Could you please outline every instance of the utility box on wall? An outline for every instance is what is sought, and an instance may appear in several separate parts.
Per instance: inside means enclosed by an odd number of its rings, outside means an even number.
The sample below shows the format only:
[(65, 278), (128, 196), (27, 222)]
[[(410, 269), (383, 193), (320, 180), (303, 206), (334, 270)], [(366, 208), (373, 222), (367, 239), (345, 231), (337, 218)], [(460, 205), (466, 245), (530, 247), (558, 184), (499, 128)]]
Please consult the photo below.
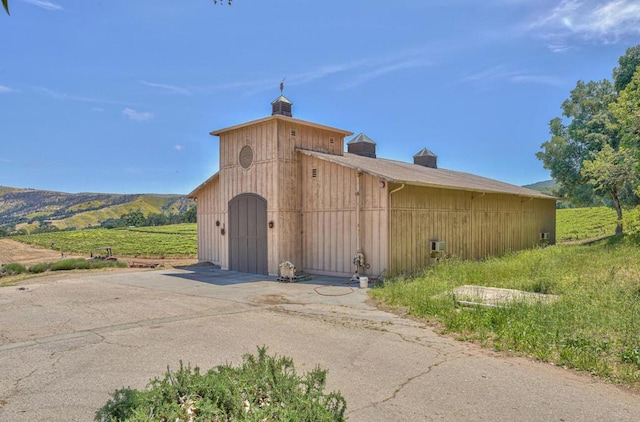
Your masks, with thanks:
[(430, 251), (433, 252), (444, 252), (445, 250), (446, 245), (444, 241), (436, 241), (432, 240), (431, 242), (430, 240)]

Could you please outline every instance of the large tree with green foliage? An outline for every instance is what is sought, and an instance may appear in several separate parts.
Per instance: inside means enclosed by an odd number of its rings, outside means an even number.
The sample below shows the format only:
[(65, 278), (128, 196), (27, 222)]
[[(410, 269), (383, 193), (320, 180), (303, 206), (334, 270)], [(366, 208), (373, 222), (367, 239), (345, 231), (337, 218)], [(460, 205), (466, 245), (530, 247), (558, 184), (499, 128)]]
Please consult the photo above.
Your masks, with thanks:
[(623, 56), (620, 57), (618, 62), (619, 66), (614, 69), (613, 73), (614, 85), (617, 92), (622, 92), (631, 81), (635, 72), (640, 65), (640, 45), (628, 48)]
[(627, 84), (624, 89), (620, 92), (616, 102), (610, 105), (610, 109), (617, 122), (622, 138), (623, 144), (628, 148), (634, 150), (637, 156), (640, 152), (640, 64), (634, 73), (632, 78)]
[(622, 205), (635, 203), (637, 197), (633, 192), (638, 182), (638, 136), (637, 115), (639, 94), (637, 82), (633, 76), (640, 63), (640, 45), (628, 49), (626, 54), (619, 59), (619, 66), (614, 69), (614, 83), (609, 80), (584, 82), (580, 80), (562, 105), (563, 116), (567, 119), (567, 124), (559, 116), (550, 121), (551, 139), (542, 144), (538, 157), (559, 183), (559, 188), (556, 193), (579, 205), (592, 205), (598, 202), (608, 202), (616, 211), (618, 218), (617, 233), (622, 232)]
[(618, 150), (619, 142), (619, 137), (613, 125), (613, 118), (607, 105), (615, 101), (616, 93), (610, 81), (604, 80), (597, 82), (587, 82), (579, 81), (567, 100), (562, 103), (563, 116), (570, 120), (566, 125), (560, 117), (553, 118), (549, 123), (551, 139), (541, 145), (542, 149), (536, 156), (543, 162), (545, 168), (550, 170), (553, 178), (558, 182), (559, 186), (556, 193), (560, 196), (568, 198), (575, 204), (584, 206), (591, 205), (601, 202), (602, 198), (587, 181), (586, 177), (581, 174), (583, 162), (591, 158), (592, 153), (599, 151), (605, 145), (611, 145), (614, 150)]

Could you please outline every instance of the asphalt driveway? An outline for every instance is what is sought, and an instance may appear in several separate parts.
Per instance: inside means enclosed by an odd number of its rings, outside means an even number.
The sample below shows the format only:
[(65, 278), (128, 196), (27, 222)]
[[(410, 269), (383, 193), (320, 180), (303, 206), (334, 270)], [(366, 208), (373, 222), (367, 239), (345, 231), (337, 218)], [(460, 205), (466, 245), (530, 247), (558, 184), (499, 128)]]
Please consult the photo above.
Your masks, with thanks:
[(346, 280), (325, 278), (289, 285), (249, 275), (223, 272), (206, 267), (178, 270), (61, 274), (33, 279), (16, 286), (0, 288), (0, 421), (89, 421), (114, 389), (126, 386), (141, 388), (152, 378), (184, 361), (205, 369), (228, 362), (238, 363), (242, 354), (256, 351), (256, 346), (267, 345), (271, 352), (292, 357), (300, 372), (319, 366), (328, 369), (328, 390), (340, 390), (347, 400), (350, 421), (480, 420), (485, 421), (640, 421), (640, 395), (557, 367), (493, 353), (439, 335), (418, 323), (378, 310), (365, 303), (366, 292)]

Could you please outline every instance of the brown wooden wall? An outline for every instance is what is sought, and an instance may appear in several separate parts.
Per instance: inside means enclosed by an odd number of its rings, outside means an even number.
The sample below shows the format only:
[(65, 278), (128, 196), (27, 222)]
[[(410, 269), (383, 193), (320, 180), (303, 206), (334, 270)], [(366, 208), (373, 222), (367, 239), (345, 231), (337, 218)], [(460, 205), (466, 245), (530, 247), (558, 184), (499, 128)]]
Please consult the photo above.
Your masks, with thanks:
[[(464, 259), (475, 259), (503, 254), (507, 252), (533, 247), (540, 243), (540, 232), (550, 232), (550, 242), (555, 243), (555, 201), (551, 199), (534, 199), (504, 194), (481, 193), (413, 186), (406, 186), (390, 196), (390, 248), (389, 255), (391, 272), (412, 272), (430, 264), (430, 240), (446, 241), (446, 254)], [(392, 189), (401, 185), (392, 185)]]
[(202, 262), (211, 262), (220, 266), (222, 261), (221, 252), (223, 251), (222, 242), (227, 240), (220, 232), (221, 226), (216, 226), (215, 222), (221, 220), (221, 216), (219, 200), (219, 178), (217, 177), (201, 188), (197, 200), (197, 228), (198, 250), (198, 260)]
[(300, 154), (300, 178), (302, 242), (302, 268), (306, 271), (314, 273), (338, 275), (350, 275), (354, 273), (353, 258), (357, 250), (356, 201), (361, 200), (360, 235), (360, 247), (371, 267), (362, 273), (369, 275), (377, 275), (387, 268), (387, 231), (388, 223), (386, 207), (387, 188), (380, 186), (380, 180), (364, 173), (360, 177), (360, 195), (356, 195), (358, 173), (354, 170), (312, 157)]

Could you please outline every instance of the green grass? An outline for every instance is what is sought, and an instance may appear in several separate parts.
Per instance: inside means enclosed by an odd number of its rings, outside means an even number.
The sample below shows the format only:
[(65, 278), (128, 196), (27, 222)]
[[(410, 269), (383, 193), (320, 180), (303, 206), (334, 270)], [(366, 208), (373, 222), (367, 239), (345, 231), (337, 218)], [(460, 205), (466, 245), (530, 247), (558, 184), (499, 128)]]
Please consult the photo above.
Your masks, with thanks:
[[(444, 262), (427, 270), (415, 279), (396, 278), (371, 291), (373, 297), (391, 306), (407, 308), (411, 314), (433, 320), (443, 325), (445, 332), (452, 333), (461, 339), (474, 341), (497, 350), (507, 350), (557, 364), (584, 371), (611, 381), (640, 388), (640, 269), (640, 248), (635, 244), (615, 238), (588, 246), (566, 245), (525, 251), (480, 262)], [(548, 304), (515, 303), (511, 307), (463, 309), (455, 308), (451, 291), (456, 287), (464, 284), (517, 289), (534, 292), (546, 292), (559, 295), (559, 300)]]
[(591, 208), (569, 208), (556, 210), (556, 236), (557, 242), (588, 239), (596, 238), (605, 235), (614, 234), (616, 226), (616, 213), (612, 208), (604, 207), (595, 207)]
[(63, 252), (89, 255), (91, 253), (103, 255), (105, 247), (112, 247), (114, 255), (119, 256), (146, 257), (164, 257), (168, 256), (187, 257), (196, 256), (197, 250), (196, 224), (194, 223), (155, 227), (130, 229), (96, 229), (37, 234), (11, 237), (12, 239), (26, 243), (54, 249)]

